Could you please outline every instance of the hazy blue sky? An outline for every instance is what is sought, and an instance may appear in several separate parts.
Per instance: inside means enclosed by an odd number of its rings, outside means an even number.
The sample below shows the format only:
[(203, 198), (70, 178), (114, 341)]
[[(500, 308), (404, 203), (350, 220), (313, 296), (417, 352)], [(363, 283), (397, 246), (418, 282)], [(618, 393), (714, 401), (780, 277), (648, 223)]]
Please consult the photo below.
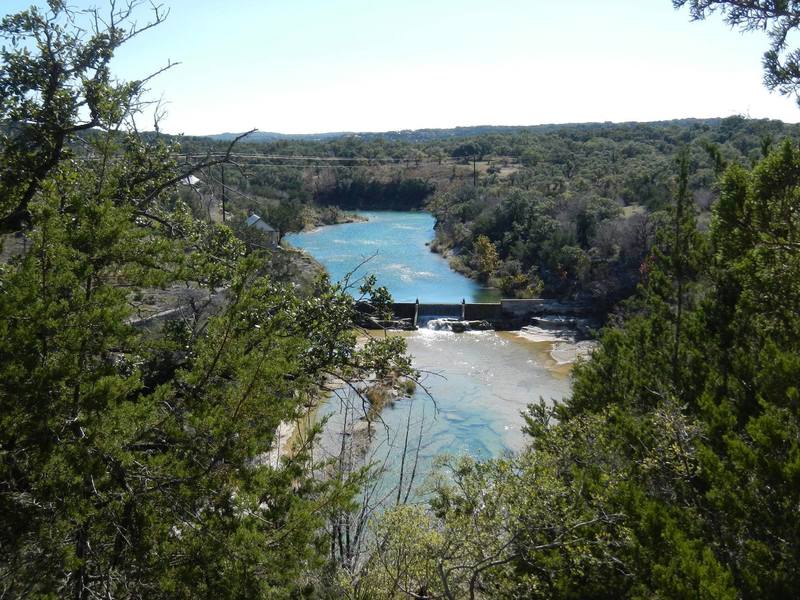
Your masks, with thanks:
[[(762, 84), (761, 56), (767, 44), (762, 33), (742, 34), (727, 27), (718, 17), (692, 24), (686, 10), (674, 11), (669, 0), (302, 0), (166, 0), (170, 13), (167, 22), (136, 39), (118, 53), (114, 69), (121, 78), (139, 78), (172, 60), (183, 63), (151, 82), (152, 95), (165, 100), (167, 115), (161, 126), (166, 132), (199, 134), (250, 129), (285, 132), (368, 131), (484, 124), (529, 124), (593, 121), (637, 121), (687, 117), (725, 116), (736, 113), (798, 122), (800, 111), (791, 99), (768, 93)], [(30, 0), (0, 0), (5, 14), (30, 5)], [(74, 0), (73, 6), (103, 5), (103, 1)], [(144, 6), (138, 17), (147, 18)]]

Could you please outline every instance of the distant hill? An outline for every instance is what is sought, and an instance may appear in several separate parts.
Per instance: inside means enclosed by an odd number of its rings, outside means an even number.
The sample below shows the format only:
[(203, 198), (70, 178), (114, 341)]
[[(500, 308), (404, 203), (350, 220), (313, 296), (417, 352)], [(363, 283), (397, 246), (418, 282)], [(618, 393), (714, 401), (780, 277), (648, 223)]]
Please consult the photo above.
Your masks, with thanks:
[[(288, 134), (258, 131), (248, 136), (248, 142), (270, 142), (282, 140), (325, 141), (345, 137), (367, 139), (383, 139), (392, 141), (423, 142), (446, 139), (465, 138), (488, 134), (499, 134), (526, 131), (545, 133), (566, 129), (602, 130), (628, 125), (645, 125), (662, 126), (666, 125), (685, 126), (700, 124), (715, 126), (722, 122), (722, 118), (687, 118), (641, 123), (635, 122), (601, 122), (545, 124), (526, 126), (500, 126), (482, 125), (440, 129), (403, 130), (380, 132), (332, 132), (305, 134)], [(225, 132), (206, 136), (197, 136), (219, 141), (231, 141), (240, 133)]]
[[(337, 132), (306, 134), (286, 134), (274, 132), (264, 132), (258, 131), (248, 135), (247, 142), (270, 142), (283, 140), (323, 141), (342, 137), (360, 135), (348, 132)], [(206, 138), (218, 141), (231, 141), (242, 133), (238, 133), (224, 132), (226, 133), (215, 134), (204, 136), (192, 136)]]

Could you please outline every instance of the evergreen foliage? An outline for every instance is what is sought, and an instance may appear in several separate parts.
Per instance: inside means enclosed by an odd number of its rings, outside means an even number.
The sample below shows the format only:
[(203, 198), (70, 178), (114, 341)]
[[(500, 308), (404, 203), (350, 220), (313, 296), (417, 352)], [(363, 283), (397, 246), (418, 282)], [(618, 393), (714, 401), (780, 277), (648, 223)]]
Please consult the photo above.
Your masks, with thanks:
[[(0, 268), (0, 597), (144, 598), (788, 598), (800, 588), (800, 188), (800, 150), (785, 127), (739, 119), (658, 127), (589, 126), (450, 138), (425, 149), (430, 157), (515, 156), (521, 165), (505, 182), (487, 170), (481, 181), (440, 190), (430, 205), (439, 219), (440, 241), (469, 251), (476, 270), (520, 293), (541, 287), (574, 295), (611, 274), (635, 270), (641, 283), (591, 357), (576, 369), (573, 396), (561, 405), (532, 404), (525, 418), (531, 446), (520, 454), (483, 462), (467, 459), (443, 460), (429, 508), (397, 505), (376, 522), (365, 564), (342, 570), (323, 525), (351, 511), (360, 475), (314, 478), (313, 430), (293, 452), (280, 454), (279, 425), (301, 415), (332, 379), (398, 382), (411, 371), (401, 337), (386, 337), (358, 346), (352, 327), (356, 301), (343, 289), (319, 280), (308, 296), (265, 274), (266, 256), (246, 250), (229, 228), (197, 219), (176, 186), (186, 175), (174, 161), (176, 146), (162, 136), (139, 136), (133, 126), (143, 82), (117, 83), (108, 68), (115, 49), (139, 31), (128, 22), (135, 2), (112, 14), (108, 27), (83, 36), (63, 2), (50, 0), (48, 13), (34, 9), (4, 18), (0, 31), (11, 44), (2, 51), (0, 228), (28, 236), (28, 250)], [(191, 312), (154, 332), (141, 328), (129, 304), (128, 287), (176, 283), (225, 292), (224, 307)], [(427, 180), (372, 181), (363, 172), (334, 181), (335, 202), (398, 208), (421, 207), (432, 190)], [(404, 141), (343, 139), (320, 142), (279, 142), (286, 152), (322, 151), (335, 156), (420, 159)], [(263, 169), (258, 185), (284, 193), (273, 217), (294, 226), (297, 206), (314, 197), (304, 177)], [(754, 18), (745, 9), (795, 10), (789, 4), (692, 2), (698, 18), (717, 3), (739, 6), (738, 19)], [(380, 315), (391, 299), (368, 278), (359, 293)], [(699, 196), (719, 194), (704, 230)], [(636, 221), (620, 212), (630, 204), (650, 210)], [(671, 197), (663, 191), (671, 172), (677, 172)], [(676, 166), (664, 162), (678, 147)]]
[[(751, 166), (783, 139), (798, 139), (798, 126), (736, 116), (718, 119), (616, 124), (605, 123), (507, 128), (482, 128), (397, 135), (391, 133), (333, 137), (323, 140), (294, 138), (260, 144), (244, 142), (237, 149), (237, 160), (246, 171), (227, 175), (227, 183), (256, 201), (256, 205), (235, 195), (230, 202), (233, 211), (255, 208), (263, 217), (276, 208), (277, 220), (285, 213), (321, 213), (331, 206), (352, 209), (430, 210), (436, 218), (436, 241), (432, 248), (449, 256), (455, 269), (482, 279), (473, 256), (474, 239), (483, 234), (496, 246), (500, 263), (488, 282), (510, 296), (578, 297), (595, 303), (601, 313), (632, 294), (640, 280), (640, 267), (655, 242), (654, 233), (671, 206), (675, 154), (686, 147), (689, 170), (687, 198), (694, 207), (700, 229), (707, 229), (711, 203), (718, 197), (717, 178), (728, 165)], [(183, 153), (223, 152), (223, 143), (202, 138), (181, 139)], [(291, 219), (291, 227), (302, 227), (303, 219)], [(472, 158), (481, 159), (473, 171)]]
[[(606, 329), (592, 358), (576, 370), (572, 397), (561, 405), (532, 404), (526, 421), (532, 447), (518, 456), (479, 463), (468, 461), (446, 465), (428, 514), (405, 508), (394, 510), (380, 527), (368, 579), (389, 598), (425, 593), (430, 598), (789, 598), (800, 587), (800, 537), (796, 512), (800, 497), (800, 405), (798, 401), (800, 318), (800, 148), (786, 141), (751, 170), (735, 165), (724, 171), (709, 233), (699, 233), (686, 194), (687, 154), (678, 155), (675, 203), (647, 264), (639, 293), (627, 304), (624, 324)], [(425, 537), (416, 532), (421, 527), (432, 531)]]
[(348, 209), (414, 210), (422, 208), (434, 189), (430, 183), (417, 178), (399, 178), (386, 182), (382, 182), (375, 179), (355, 178), (338, 181), (333, 187), (320, 193), (316, 201), (323, 205), (333, 205)]
[[(106, 71), (127, 11), (93, 23), (115, 23), (83, 45), (72, 13), (60, 2), (51, 2), (47, 14), (32, 10), (3, 19), (2, 32), (18, 50), (3, 51), (3, 85), (15, 92), (4, 96), (0, 120), (17, 124), (2, 141), (3, 209), (7, 225), (22, 228), (29, 239), (27, 252), (0, 267), (0, 596), (46, 598), (275, 598), (302, 595), (324, 560), (323, 524), (331, 512), (349, 506), (355, 481), (313, 479), (310, 450), (314, 432), (300, 446), (280, 457), (279, 424), (296, 420), (323, 391), (330, 376), (352, 381), (392, 372), (394, 379), (410, 371), (400, 338), (374, 341), (358, 349), (353, 328), (355, 298), (321, 280), (311, 296), (298, 296), (291, 284), (271, 280), (264, 272), (267, 256), (248, 255), (229, 228), (195, 219), (176, 189), (183, 176), (163, 138), (137, 136), (133, 123), (140, 86), (117, 85)], [(131, 286), (162, 286), (173, 282), (225, 292), (225, 304), (216, 310), (195, 309), (156, 332), (139, 327), (127, 297)], [(47, 103), (47, 79), (24, 79), (41, 65), (67, 73), (56, 95), (65, 111)], [(83, 126), (75, 124), (83, 104), (94, 114), (96, 100), (103, 117), (89, 121), (97, 129), (83, 138), (80, 159), (69, 160)], [(86, 64), (102, 75), (97, 80), (71, 84)]]
[(800, 48), (790, 48), (790, 40), (800, 21), (800, 5), (794, 0), (673, 0), (673, 5), (677, 8), (688, 5), (692, 19), (703, 20), (707, 15), (718, 11), (723, 14), (726, 22), (733, 27), (737, 27), (744, 31), (766, 31), (770, 41), (769, 47), (763, 54), (764, 83), (771, 91), (776, 89), (782, 94), (795, 97), (800, 104), (798, 90), (800, 86)]

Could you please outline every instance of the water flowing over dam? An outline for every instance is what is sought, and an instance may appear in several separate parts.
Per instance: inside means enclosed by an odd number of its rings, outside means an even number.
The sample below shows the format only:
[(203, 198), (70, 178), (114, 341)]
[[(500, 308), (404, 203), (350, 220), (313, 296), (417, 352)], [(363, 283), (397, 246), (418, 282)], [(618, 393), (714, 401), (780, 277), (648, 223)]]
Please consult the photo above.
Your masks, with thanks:
[[(286, 237), (292, 245), (306, 250), (325, 266), (334, 281), (342, 278), (370, 256), (363, 273), (376, 273), (378, 284), (386, 285), (399, 306), (412, 307), (424, 298), (424, 314), (417, 331), (391, 333), (404, 336), (415, 367), (421, 372), (421, 384), (410, 398), (401, 398), (388, 404), (366, 450), (368, 457), (385, 465), (387, 487), (399, 480), (399, 444), (419, 446), (420, 463), (416, 479), (421, 482), (437, 456), (467, 454), (484, 459), (523, 448), (526, 442), (522, 429), (524, 422), (521, 413), (529, 403), (566, 397), (570, 391), (570, 363), (580, 345), (563, 332), (534, 327), (518, 332), (477, 331), (454, 333), (445, 327), (432, 329), (430, 321), (443, 318), (460, 319), (466, 306), (487, 305), (486, 311), (498, 310), (498, 294), (451, 270), (443, 258), (429, 251), (427, 244), (433, 239), (433, 217), (427, 213), (365, 212), (368, 222), (329, 226)], [(323, 439), (323, 452), (338, 453), (344, 421), (353, 417), (345, 402), (334, 397), (319, 409), (319, 416), (329, 419)], [(410, 443), (400, 433), (409, 428), (412, 432)]]

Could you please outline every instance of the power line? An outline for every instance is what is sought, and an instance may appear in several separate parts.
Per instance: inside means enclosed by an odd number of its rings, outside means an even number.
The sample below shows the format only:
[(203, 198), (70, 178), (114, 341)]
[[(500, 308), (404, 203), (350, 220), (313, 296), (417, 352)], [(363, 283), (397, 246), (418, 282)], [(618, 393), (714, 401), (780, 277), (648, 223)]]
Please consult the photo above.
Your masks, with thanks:
[(250, 162), (238, 162), (235, 164), (242, 166), (256, 167), (273, 168), (285, 168), (308, 169), (360, 169), (365, 168), (361, 165), (316, 165), (286, 164), (274, 164)]
[[(243, 154), (210, 153), (206, 154), (178, 154), (171, 155), (176, 158), (188, 159), (207, 158), (235, 158), (259, 160), (318, 162), (355, 162), (371, 164), (377, 163), (396, 164), (436, 164), (441, 166), (456, 163), (460, 160), (455, 157), (434, 158), (430, 157), (420, 158), (385, 158), (351, 157), (314, 156), (300, 155), (274, 155), (249, 153)], [(513, 157), (499, 157), (495, 160), (502, 160), (513, 159)]]
[[(355, 165), (339, 164), (295, 164), (289, 163), (275, 164), (271, 164), (267, 162), (257, 162), (260, 158), (255, 156), (255, 160), (238, 161), (234, 164), (241, 166), (245, 166), (267, 168), (285, 168), (308, 169), (361, 169), (369, 167), (371, 165), (359, 164)], [(439, 166), (466, 166), (461, 163), (438, 163), (438, 161), (426, 161), (407, 161), (413, 163), (412, 168), (424, 165), (435, 164)], [(84, 156), (80, 157), (73, 157), (69, 160), (76, 160), (84, 162), (95, 162), (103, 159), (96, 156)], [(386, 163), (384, 166), (396, 166), (402, 168), (404, 165), (398, 162)], [(203, 155), (204, 158), (209, 155)]]
[[(391, 163), (418, 162), (415, 158), (385, 158), (351, 157), (315, 156), (299, 155), (275, 155), (252, 153), (241, 154), (235, 153), (228, 154), (223, 152), (216, 152), (214, 153), (203, 153), (185, 154), (179, 153), (172, 155), (181, 158), (223, 158), (227, 157), (238, 158), (255, 158), (267, 160), (299, 160), (312, 161), (335, 162), (357, 161), (358, 162), (387, 162)], [(426, 161), (434, 161), (439, 160), (427, 158)]]
[[(393, 166), (415, 168), (425, 165), (433, 165), (442, 167), (464, 165), (458, 160), (452, 157), (418, 159), (414, 158), (385, 158), (345, 157), (250, 154), (207, 153), (205, 154), (172, 154), (170, 157), (187, 161), (202, 158), (206, 159), (225, 158), (235, 159), (235, 165), (265, 168), (327, 169), (359, 169), (372, 166)], [(71, 159), (89, 162), (100, 160), (98, 156), (76, 156)], [(475, 159), (473, 156), (473, 178), (477, 177)], [(260, 161), (280, 161), (278, 165)], [(343, 164), (355, 162), (360, 164)]]

